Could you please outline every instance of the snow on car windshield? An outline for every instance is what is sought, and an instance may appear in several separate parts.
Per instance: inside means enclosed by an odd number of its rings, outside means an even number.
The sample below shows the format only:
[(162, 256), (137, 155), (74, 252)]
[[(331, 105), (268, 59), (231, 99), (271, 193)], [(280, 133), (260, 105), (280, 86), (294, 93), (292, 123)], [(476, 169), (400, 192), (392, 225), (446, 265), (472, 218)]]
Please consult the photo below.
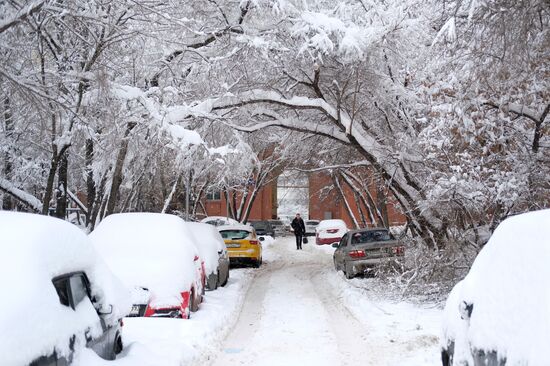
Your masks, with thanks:
[(245, 230), (222, 230), (224, 231), (220, 231), (220, 233), (224, 239), (240, 240), (243, 239), (247, 238), (250, 234), (251, 233)]

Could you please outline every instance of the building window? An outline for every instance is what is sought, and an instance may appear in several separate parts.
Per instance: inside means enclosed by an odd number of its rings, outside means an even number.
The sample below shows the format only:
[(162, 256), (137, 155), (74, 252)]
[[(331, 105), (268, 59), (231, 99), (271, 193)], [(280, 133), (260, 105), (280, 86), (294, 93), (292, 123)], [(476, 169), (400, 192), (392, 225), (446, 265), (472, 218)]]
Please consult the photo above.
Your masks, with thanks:
[(213, 191), (208, 191), (206, 194), (206, 200), (212, 201), (221, 200), (221, 191), (217, 190)]

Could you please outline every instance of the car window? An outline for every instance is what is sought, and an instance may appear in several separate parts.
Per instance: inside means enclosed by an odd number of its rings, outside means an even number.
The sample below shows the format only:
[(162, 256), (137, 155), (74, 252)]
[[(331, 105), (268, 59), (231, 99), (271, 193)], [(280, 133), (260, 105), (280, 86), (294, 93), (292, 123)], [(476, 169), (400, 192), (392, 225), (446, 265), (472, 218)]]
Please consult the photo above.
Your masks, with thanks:
[(319, 223), (316, 221), (306, 221), (306, 225), (317, 226)]
[(360, 244), (373, 242), (388, 241), (394, 240), (393, 236), (386, 230), (376, 230), (374, 231), (369, 231), (354, 233), (352, 237), (352, 244)]
[(228, 239), (239, 240), (247, 238), (250, 234), (251, 233), (245, 230), (222, 230), (224, 231), (220, 231), (220, 233), (224, 239)]
[(69, 291), (69, 280), (66, 276), (65, 278), (56, 279), (52, 281), (58, 295), (60, 303), (65, 306), (69, 307), (70, 306), (69, 297), (70, 296)]
[(347, 246), (348, 235), (346, 234), (345, 234), (340, 241), (339, 246), (339, 247), (343, 247)]
[(76, 308), (84, 299), (88, 298), (88, 291), (85, 280), (83, 275), (79, 274), (78, 275), (74, 275), (70, 277), (71, 298), (72, 298), (73, 308)]

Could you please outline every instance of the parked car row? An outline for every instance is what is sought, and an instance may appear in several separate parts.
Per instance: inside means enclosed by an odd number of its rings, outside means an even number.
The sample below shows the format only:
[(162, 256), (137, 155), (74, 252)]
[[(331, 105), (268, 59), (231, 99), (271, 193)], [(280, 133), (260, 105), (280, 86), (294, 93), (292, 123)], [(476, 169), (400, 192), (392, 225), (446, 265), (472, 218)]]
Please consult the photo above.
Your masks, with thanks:
[[(0, 352), (3, 356), (2, 365), (22, 365), (43, 366), (71, 364), (76, 352), (83, 347), (92, 348), (101, 358), (113, 360), (123, 347), (121, 331), (124, 317), (157, 317), (188, 318), (198, 310), (207, 290), (213, 290), (228, 283), (230, 263), (243, 262), (259, 267), (262, 262), (262, 244), (253, 227), (215, 219), (216, 226), (204, 223), (186, 222), (174, 215), (150, 213), (122, 213), (108, 216), (88, 235), (71, 223), (47, 216), (0, 211), (1, 248), (4, 255), (0, 257), (0, 288), (10, 296), (10, 301), (0, 302), (0, 324), (3, 329), (24, 329), (0, 339)], [(21, 345), (26, 345), (21, 352), (12, 352)]]

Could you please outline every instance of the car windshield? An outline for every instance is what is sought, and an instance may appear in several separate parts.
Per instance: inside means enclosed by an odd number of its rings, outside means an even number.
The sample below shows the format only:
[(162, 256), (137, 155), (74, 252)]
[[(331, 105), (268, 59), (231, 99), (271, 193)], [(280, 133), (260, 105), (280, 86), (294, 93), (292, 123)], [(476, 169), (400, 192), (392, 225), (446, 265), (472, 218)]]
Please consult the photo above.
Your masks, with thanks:
[(359, 244), (375, 242), (388, 241), (394, 240), (393, 236), (386, 230), (374, 230), (372, 231), (367, 231), (354, 233), (351, 240), (352, 244)]
[(269, 225), (265, 222), (250, 222), (250, 225), (256, 229), (260, 228), (262, 229), (266, 229), (268, 226)]
[(220, 231), (220, 233), (223, 239), (226, 239), (239, 240), (247, 238), (249, 235), (251, 233), (245, 230), (222, 230), (224, 231)]

